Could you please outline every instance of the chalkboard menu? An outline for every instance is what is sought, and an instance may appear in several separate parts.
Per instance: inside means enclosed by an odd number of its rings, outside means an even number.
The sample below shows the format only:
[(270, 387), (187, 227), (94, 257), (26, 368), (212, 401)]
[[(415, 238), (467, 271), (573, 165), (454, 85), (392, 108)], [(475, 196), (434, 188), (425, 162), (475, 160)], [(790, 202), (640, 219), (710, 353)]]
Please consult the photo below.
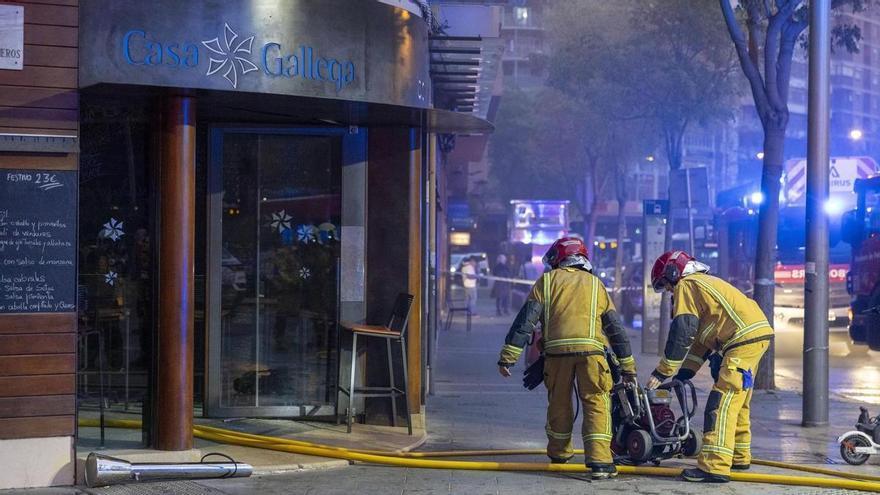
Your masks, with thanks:
[(75, 171), (60, 171), (0, 169), (0, 313), (71, 312), (76, 310), (76, 272), (77, 244), (76, 240), (77, 178)]

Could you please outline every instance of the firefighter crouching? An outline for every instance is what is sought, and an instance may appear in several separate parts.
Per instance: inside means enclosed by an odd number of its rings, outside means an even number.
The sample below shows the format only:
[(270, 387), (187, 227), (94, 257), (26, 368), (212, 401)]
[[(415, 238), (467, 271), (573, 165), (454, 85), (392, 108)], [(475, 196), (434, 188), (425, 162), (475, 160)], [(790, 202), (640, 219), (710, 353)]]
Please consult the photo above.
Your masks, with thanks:
[(773, 337), (773, 330), (757, 303), (726, 282), (708, 274), (708, 267), (683, 251), (666, 252), (656, 260), (651, 275), (654, 290), (673, 292), (673, 317), (664, 356), (650, 378), (646, 388), (655, 388), (678, 370), (677, 379), (691, 379), (707, 359), (714, 361), (713, 372), (715, 382), (705, 407), (703, 447), (698, 460), (698, 468), (683, 471), (682, 476), (686, 481), (719, 483), (729, 481), (730, 470), (748, 470), (751, 461), (750, 404), (753, 381), (759, 362)]
[(620, 364), (624, 379), (635, 381), (636, 368), (627, 335), (602, 282), (592, 274), (585, 244), (578, 238), (562, 238), (555, 242), (544, 257), (544, 262), (552, 268), (536, 282), (507, 335), (498, 362), (500, 375), (510, 377), (510, 369), (528, 344), (537, 323), (541, 322), (543, 333), (544, 367), (543, 378), (548, 391), (549, 404), (545, 429), (548, 438), (547, 453), (553, 463), (566, 463), (573, 455), (571, 436), (574, 422), (571, 398), (572, 390), (576, 383), (577, 394), (582, 403), (583, 417), (582, 435), (585, 452), (585, 462), (594, 480), (617, 476), (611, 452), (612, 432), (610, 394), (613, 385), (605, 349), (610, 345)]

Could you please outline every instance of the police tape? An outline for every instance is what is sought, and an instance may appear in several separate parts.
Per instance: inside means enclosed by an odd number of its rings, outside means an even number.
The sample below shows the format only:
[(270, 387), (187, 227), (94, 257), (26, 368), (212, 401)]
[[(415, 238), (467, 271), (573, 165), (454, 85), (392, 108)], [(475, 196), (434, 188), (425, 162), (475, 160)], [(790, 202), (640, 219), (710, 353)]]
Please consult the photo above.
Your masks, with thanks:
[[(534, 280), (504, 277), (500, 277), (491, 275), (477, 274), (476, 275), (472, 274), (468, 275), (455, 271), (448, 271), (447, 273), (451, 275), (456, 275), (464, 277), (481, 279), (495, 281), (506, 282), (516, 284), (531, 286), (535, 284)], [(644, 287), (634, 286), (627, 286), (618, 288), (606, 287), (607, 292), (640, 292), (644, 290)]]

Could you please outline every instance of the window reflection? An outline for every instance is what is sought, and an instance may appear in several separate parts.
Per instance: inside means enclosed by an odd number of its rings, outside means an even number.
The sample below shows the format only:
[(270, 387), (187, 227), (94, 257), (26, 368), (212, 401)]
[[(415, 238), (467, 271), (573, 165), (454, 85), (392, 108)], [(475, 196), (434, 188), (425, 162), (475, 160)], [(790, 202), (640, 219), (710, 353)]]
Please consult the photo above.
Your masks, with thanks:
[[(80, 418), (96, 418), (102, 408), (109, 417), (140, 419), (147, 412), (149, 370), (151, 365), (153, 316), (152, 278), (153, 244), (150, 225), (151, 221), (148, 142), (149, 130), (146, 107), (132, 102), (128, 104), (92, 97), (83, 97), (81, 104), (81, 139), (79, 208), (79, 275), (77, 401)], [(148, 441), (147, 431), (137, 432), (106, 429), (106, 445), (114, 447), (139, 447)], [(92, 447), (100, 444), (97, 428), (79, 428), (78, 444)]]
[(226, 133), (223, 137), (223, 164), (221, 315), (221, 408), (319, 405), (332, 404), (336, 357), (337, 270), (340, 246), (338, 229), (341, 209), (341, 139), (337, 137), (240, 133)]

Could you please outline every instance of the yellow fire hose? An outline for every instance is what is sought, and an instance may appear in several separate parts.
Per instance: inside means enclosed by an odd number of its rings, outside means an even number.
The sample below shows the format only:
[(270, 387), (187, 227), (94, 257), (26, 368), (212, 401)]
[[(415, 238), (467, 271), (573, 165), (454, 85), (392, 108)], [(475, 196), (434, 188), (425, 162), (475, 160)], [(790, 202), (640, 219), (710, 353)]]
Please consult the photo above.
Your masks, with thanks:
[[(472, 450), (408, 452), (402, 452), (350, 449), (322, 445), (320, 447), (342, 451), (391, 457), (410, 458), (476, 457), (485, 456), (538, 455), (545, 455), (545, 449)], [(775, 461), (752, 459), (753, 464), (825, 475), (863, 481), (880, 481), (880, 476), (876, 476), (838, 471), (823, 468), (797, 465)], [(298, 440), (266, 436), (235, 431), (202, 425), (195, 425), (193, 429), (199, 429), (217, 434), (244, 438), (271, 443), (280, 444), (310, 446), (318, 446), (312, 443)], [(575, 449), (573, 453), (581, 455), (585, 452), (581, 449)]]
[[(430, 457), (460, 457), (544, 454), (544, 450), (534, 449), (432, 452), (399, 452), (365, 451), (328, 446), (290, 439), (251, 434), (202, 425), (193, 425), (194, 437), (216, 442), (313, 456), (333, 458), (376, 464), (415, 468), (492, 471), (537, 471), (579, 473), (589, 472), (585, 465), (520, 462), (497, 462), (444, 460), (426, 459)], [(752, 460), (756, 464), (835, 476), (839, 478), (827, 478), (751, 473), (731, 473), (731, 481), (856, 490), (880, 493), (880, 483), (860, 480), (879, 481), (880, 477), (838, 472), (826, 469), (808, 467), (772, 461)], [(619, 473), (669, 477), (679, 476), (682, 470), (678, 468), (635, 466), (618, 466)], [(142, 422), (136, 420), (106, 420), (105, 426), (123, 428), (139, 428)], [(82, 418), (79, 422), (81, 427), (99, 427), (98, 420)]]

